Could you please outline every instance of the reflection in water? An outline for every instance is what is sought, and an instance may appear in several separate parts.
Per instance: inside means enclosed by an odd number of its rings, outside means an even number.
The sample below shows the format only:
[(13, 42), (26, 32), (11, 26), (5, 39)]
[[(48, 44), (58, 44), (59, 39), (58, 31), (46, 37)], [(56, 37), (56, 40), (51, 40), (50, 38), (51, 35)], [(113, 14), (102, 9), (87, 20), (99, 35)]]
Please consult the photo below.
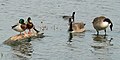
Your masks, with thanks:
[(109, 59), (109, 56), (108, 56), (110, 53), (109, 49), (110, 51), (109, 47), (114, 45), (113, 44), (111, 44), (111, 40), (112, 42), (113, 38), (108, 39), (107, 36), (101, 35), (95, 35), (93, 38), (93, 44), (90, 46), (93, 47), (93, 50), (90, 51), (95, 54), (95, 56), (99, 59), (104, 59), (102, 60), (107, 59)]
[(3, 53), (0, 53), (0, 60), (3, 56)]
[(111, 44), (111, 40), (114, 38), (110, 38), (108, 41), (107, 36), (102, 35), (98, 35), (94, 37), (93, 36), (94, 44), (95, 45), (92, 45), (93, 48), (98, 49), (104, 48), (108, 46), (112, 46), (114, 44)]
[(73, 37), (72, 33), (69, 33), (69, 37), (68, 42), (73, 42), (71, 41)]
[(85, 36), (85, 32), (80, 33), (76, 32), (78, 33), (73, 33), (73, 36), (78, 36), (76, 37), (83, 38)]
[(31, 43), (30, 44), (31, 39), (28, 39), (28, 41), (21, 44), (12, 48), (13, 52), (13, 54), (19, 58), (20, 59), (24, 59), (22, 60), (26, 59), (24, 60), (28, 59), (27, 60), (31, 57), (33, 51)]
[(69, 35), (69, 37), (68, 42), (72, 42), (72, 38), (75, 36), (80, 37), (78, 38), (82, 38), (86, 35), (83, 33), (74, 33), (70, 32)]

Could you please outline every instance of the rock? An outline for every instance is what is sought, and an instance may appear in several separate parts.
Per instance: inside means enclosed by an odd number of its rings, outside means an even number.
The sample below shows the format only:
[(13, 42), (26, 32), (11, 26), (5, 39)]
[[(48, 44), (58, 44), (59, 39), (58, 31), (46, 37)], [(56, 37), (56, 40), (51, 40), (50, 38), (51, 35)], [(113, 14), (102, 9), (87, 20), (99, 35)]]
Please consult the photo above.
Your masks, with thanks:
[(5, 41), (4, 40), (4, 44), (11, 45), (9, 46), (14, 46), (19, 45), (25, 42), (30, 42), (32, 38), (41, 38), (45, 36), (43, 34), (45, 33), (33, 33), (29, 34), (24, 34), (26, 35), (23, 34), (19, 35), (21, 34), (13, 36), (8, 39)]

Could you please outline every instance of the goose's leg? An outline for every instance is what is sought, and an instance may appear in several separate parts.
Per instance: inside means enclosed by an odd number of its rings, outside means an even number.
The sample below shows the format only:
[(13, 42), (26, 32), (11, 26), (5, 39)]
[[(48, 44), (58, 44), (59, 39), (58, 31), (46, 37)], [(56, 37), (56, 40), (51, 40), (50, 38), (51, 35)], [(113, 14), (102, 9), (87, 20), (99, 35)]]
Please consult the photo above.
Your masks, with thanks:
[(106, 29), (104, 31), (105, 33), (105, 37), (106, 35)]
[(99, 31), (97, 29), (97, 35), (99, 35)]

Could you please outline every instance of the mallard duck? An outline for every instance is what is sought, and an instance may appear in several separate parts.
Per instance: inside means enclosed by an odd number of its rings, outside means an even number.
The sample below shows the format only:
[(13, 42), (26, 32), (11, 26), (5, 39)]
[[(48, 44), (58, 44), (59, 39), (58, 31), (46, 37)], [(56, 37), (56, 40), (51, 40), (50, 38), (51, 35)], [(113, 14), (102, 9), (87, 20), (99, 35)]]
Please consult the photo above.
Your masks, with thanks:
[(36, 29), (35, 28), (35, 27), (32, 22), (30, 17), (28, 17), (27, 22), (27, 29), (30, 31), (28, 32), (30, 35), (31, 31), (32, 27), (37, 33), (40, 32)]
[(97, 33), (97, 35), (99, 35), (99, 31), (102, 30), (104, 30), (105, 31), (105, 35), (106, 35), (106, 28), (110, 25), (111, 32), (112, 30), (113, 25), (110, 19), (103, 16), (99, 16), (101, 17), (97, 17), (93, 20), (92, 24), (93, 22), (93, 27), (96, 29)]
[(25, 31), (27, 28), (26, 24), (24, 23), (24, 19), (20, 19), (18, 24), (17, 24), (13, 26), (12, 25), (12, 29), (18, 32), (20, 32), (20, 36), (21, 34), (21, 32)]
[(73, 19), (73, 23), (74, 21), (75, 16), (74, 18), (75, 12), (74, 13), (73, 11), (72, 16), (63, 16), (64, 19), (69, 19), (69, 18)]
[(77, 32), (84, 32), (85, 30), (84, 26), (86, 25), (82, 22), (75, 23), (71, 21), (71, 18), (69, 18), (69, 27), (68, 31)]

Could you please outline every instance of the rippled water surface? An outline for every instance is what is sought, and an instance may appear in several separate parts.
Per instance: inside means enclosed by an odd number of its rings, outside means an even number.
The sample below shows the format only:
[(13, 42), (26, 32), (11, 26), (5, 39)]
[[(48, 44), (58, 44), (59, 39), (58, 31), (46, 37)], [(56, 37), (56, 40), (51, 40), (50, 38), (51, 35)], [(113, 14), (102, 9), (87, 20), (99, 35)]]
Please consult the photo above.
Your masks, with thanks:
[[(0, 60), (119, 60), (120, 58), (120, 25), (120, 0), (0, 0)], [(18, 51), (21, 49), (18, 47), (26, 47), (24, 44), (20, 46), (16, 47), (11, 47), (7, 45), (4, 45), (3, 42), (13, 35), (20, 34), (11, 29), (11, 26), (17, 23), (20, 18), (28, 19), (26, 18), (31, 17), (33, 22), (38, 30), (40, 30), (44, 33), (45, 37), (43, 38), (31, 39), (33, 40), (29, 43), (24, 43), (27, 45), (28, 45), (26, 49), (30, 50), (32, 52), (28, 52), (29, 54), (27, 55), (22, 53), (28, 53), (26, 52), (22, 52)], [(96, 32), (92, 26), (92, 20), (96, 17), (101, 15), (105, 16), (111, 19), (114, 25), (112, 33), (108, 27), (107, 32), (107, 36), (102, 36), (104, 35), (104, 31), (101, 31), (100, 34), (102, 35), (98, 36), (95, 36)], [(86, 23), (85, 28), (86, 28), (86, 32), (82, 33), (78, 33), (70, 34), (67, 32), (68, 26), (68, 21), (63, 19), (62, 16), (65, 15), (71, 15), (74, 10), (76, 12), (75, 17), (75, 21), (82, 21)], [(70, 38), (70, 35), (74, 36), (73, 37), (70, 44), (68, 42)], [(43, 32), (41, 29), (41, 26), (46, 26), (46, 27)], [(40, 23), (43, 22), (43, 24)]]

